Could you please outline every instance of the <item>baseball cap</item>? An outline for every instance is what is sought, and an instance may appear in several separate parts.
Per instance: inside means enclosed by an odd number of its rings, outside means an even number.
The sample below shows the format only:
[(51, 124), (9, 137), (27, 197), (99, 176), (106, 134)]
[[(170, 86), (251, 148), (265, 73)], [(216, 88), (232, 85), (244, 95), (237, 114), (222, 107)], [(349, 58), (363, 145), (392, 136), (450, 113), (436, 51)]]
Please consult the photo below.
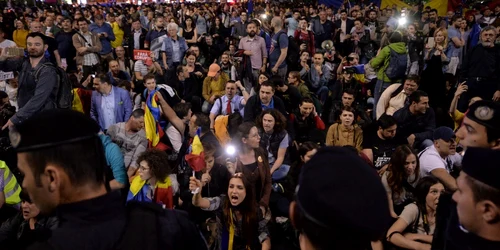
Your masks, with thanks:
[(444, 141), (449, 142), (456, 138), (456, 136), (454, 132), (451, 128), (443, 126), (436, 128), (433, 133), (433, 140), (436, 140), (441, 139)]
[(214, 63), (210, 65), (208, 74), (207, 75), (207, 76), (212, 77), (214, 77), (220, 70), (220, 66), (218, 64)]

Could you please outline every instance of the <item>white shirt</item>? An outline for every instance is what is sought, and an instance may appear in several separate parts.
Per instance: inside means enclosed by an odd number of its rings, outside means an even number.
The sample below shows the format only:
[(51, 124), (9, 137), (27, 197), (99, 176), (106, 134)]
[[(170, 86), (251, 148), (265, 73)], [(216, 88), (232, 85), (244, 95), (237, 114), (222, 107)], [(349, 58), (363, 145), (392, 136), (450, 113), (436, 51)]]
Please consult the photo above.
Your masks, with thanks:
[(341, 20), (341, 28), (342, 32), (340, 34), (340, 42), (343, 43), (345, 39), (345, 37), (347, 34), (347, 29), (346, 24), (347, 26), (347, 20)]
[(453, 167), (454, 166), (461, 166), (462, 156), (457, 153), (448, 156), (444, 159), (440, 156), (436, 149), (434, 145), (428, 147), (423, 151), (419, 154), (420, 166), (420, 176), (423, 177), (430, 175), (432, 170), (439, 169), (445, 169), (449, 174)]
[[(218, 99), (214, 102), (214, 104), (210, 112), (211, 113), (217, 115), (227, 115), (227, 114), (226, 110), (228, 101), (228, 97), (225, 95)], [(241, 102), (245, 99), (242, 96), (236, 95), (231, 99), (231, 108), (233, 113), (234, 113), (236, 109), (240, 112), (241, 116), (244, 116), (244, 106)], [(221, 105), (222, 102), (222, 107)]]

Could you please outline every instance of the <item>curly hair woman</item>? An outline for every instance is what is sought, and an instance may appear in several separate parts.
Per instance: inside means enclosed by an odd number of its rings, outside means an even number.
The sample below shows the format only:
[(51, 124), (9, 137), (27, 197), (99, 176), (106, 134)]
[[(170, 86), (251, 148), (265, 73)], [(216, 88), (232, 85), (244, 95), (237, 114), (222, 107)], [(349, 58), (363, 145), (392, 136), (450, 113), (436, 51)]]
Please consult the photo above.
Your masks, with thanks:
[(127, 202), (132, 201), (145, 201), (154, 202), (164, 206), (166, 208), (173, 208), (173, 192), (172, 181), (169, 175), (171, 173), (171, 169), (168, 163), (168, 158), (166, 153), (157, 149), (148, 149), (139, 156), (137, 162), (140, 166), (138, 171), (139, 175), (132, 180), (129, 193), (127, 198)]

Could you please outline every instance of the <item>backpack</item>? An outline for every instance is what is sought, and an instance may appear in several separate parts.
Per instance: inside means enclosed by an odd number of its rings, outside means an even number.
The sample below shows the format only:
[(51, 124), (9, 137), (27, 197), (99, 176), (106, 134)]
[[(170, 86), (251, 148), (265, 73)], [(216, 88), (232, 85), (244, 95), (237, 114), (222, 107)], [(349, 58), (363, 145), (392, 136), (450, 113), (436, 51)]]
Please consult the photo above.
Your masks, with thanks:
[(408, 55), (409, 54), (405, 53), (400, 54), (396, 52), (389, 46), (390, 51), (389, 64), (385, 72), (387, 76), (390, 80), (397, 80), (403, 78), (406, 74), (407, 67), (408, 63)]
[[(239, 110), (235, 109), (234, 108), (234, 112), (233, 112), (229, 115), (228, 116), (228, 121), (227, 130), (231, 138), (236, 134), (238, 126), (243, 122), (243, 118), (240, 113)], [(219, 111), (219, 115), (223, 114), (222, 113), (222, 108), (223, 104), (222, 102), (222, 98), (218, 98), (218, 99), (220, 103)]]
[[(288, 47), (286, 61), (287, 65), (293, 65), (298, 63), (300, 58), (299, 51), (300, 53), (300, 47), (295, 40), (293, 36), (287, 36), (288, 40)], [(280, 38), (282, 34), (288, 35), (285, 31), (280, 31), (279, 34), (277, 42), (279, 46), (279, 44)]]
[(72, 89), (73, 87), (65, 70), (59, 67), (55, 66), (49, 62), (42, 64), (37, 70), (34, 75), (35, 75), (35, 80), (38, 85), (41, 70), (45, 67), (54, 67), (58, 76), (58, 89), (56, 99), (56, 104), (57, 108), (62, 109), (68, 109), (72, 108), (73, 98), (73, 94)]

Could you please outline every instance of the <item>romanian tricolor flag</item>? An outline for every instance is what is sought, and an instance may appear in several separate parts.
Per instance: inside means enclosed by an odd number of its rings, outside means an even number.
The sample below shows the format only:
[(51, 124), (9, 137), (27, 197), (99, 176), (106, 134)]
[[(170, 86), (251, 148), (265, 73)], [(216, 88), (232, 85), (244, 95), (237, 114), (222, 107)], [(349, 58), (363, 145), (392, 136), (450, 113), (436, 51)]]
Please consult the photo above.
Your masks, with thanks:
[(364, 85), (365, 83), (365, 73), (364, 64), (360, 64), (362, 65), (351, 66), (352, 69), (353, 67), (355, 74), (354, 72), (353, 76), (360, 84)]
[(164, 151), (167, 147), (164, 143), (160, 143), (160, 139), (164, 136), (164, 132), (161, 127), (159, 121), (161, 117), (160, 107), (159, 106), (157, 94), (162, 94), (155, 90), (149, 93), (146, 100), (144, 120), (145, 120), (145, 130), (146, 136), (148, 140), (148, 147), (152, 147), (157, 148)]
[(87, 90), (80, 88), (76, 88), (72, 89), (73, 100), (72, 105), (72, 110), (74, 110), (85, 114), (88, 115), (90, 114), (90, 107), (92, 91), (91, 90)]
[(165, 180), (158, 180), (153, 188), (155, 189), (154, 197), (148, 198), (148, 192), (150, 192), (149, 184), (146, 186), (146, 181), (142, 180), (140, 176), (136, 176), (131, 183), (127, 199), (127, 201), (152, 202), (162, 205), (166, 208), (171, 209), (173, 208), (173, 190), (171, 184), (171, 179), (167, 176)]
[(200, 139), (200, 133), (201, 129), (199, 127), (191, 145), (191, 150), (190, 154), (185, 155), (185, 159), (186, 161), (193, 170), (193, 174), (194, 176), (194, 172), (198, 172), (203, 170), (206, 166), (204, 156), (204, 151), (203, 146)]

